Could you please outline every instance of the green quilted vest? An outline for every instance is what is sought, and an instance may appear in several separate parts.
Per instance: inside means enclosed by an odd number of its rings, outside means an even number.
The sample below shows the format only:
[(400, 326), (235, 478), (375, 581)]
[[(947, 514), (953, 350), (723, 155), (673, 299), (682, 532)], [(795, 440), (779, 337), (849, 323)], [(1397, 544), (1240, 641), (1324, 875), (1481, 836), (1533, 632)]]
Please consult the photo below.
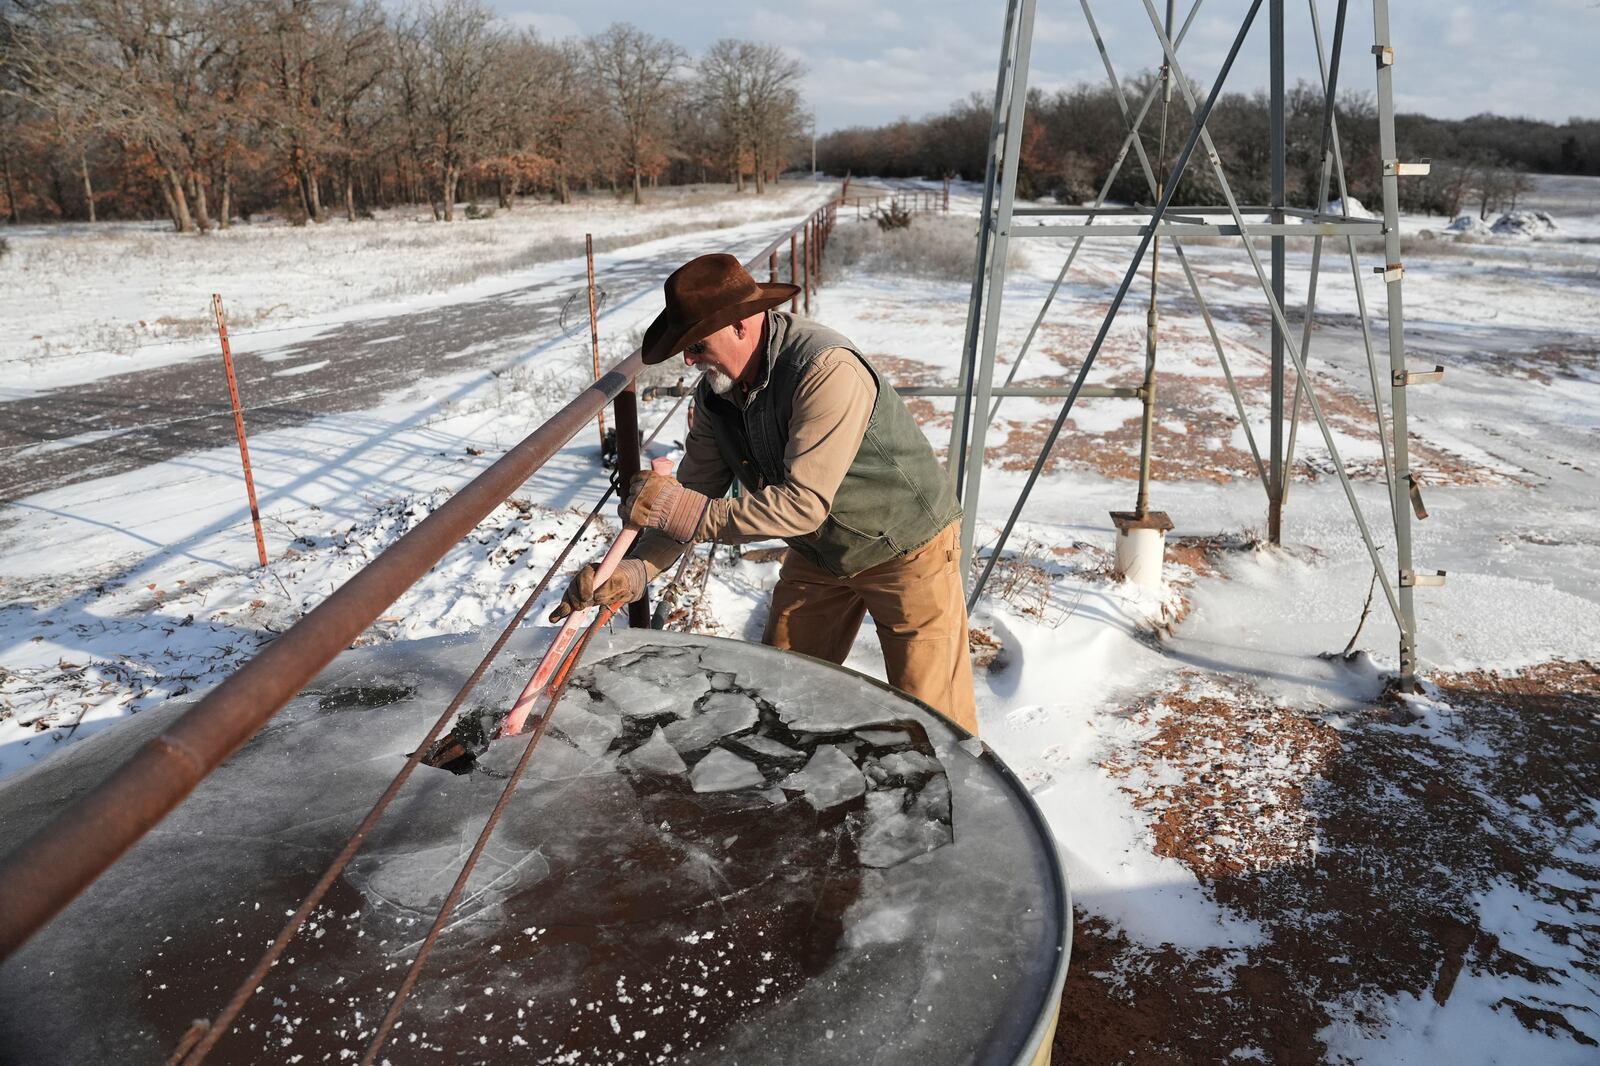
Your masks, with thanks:
[(784, 312), (767, 312), (768, 339), (762, 376), (742, 410), (733, 400), (717, 395), (702, 381), (697, 396), (701, 412), (709, 415), (721, 455), (743, 485), (752, 490), (786, 480), (784, 458), (795, 390), (816, 355), (832, 347), (846, 348), (862, 361), (877, 384), (877, 398), (860, 447), (834, 497), (828, 517), (815, 533), (784, 539), (789, 546), (811, 562), (845, 578), (907, 554), (928, 542), (961, 514), (950, 481), (900, 396), (848, 340), (837, 332)]

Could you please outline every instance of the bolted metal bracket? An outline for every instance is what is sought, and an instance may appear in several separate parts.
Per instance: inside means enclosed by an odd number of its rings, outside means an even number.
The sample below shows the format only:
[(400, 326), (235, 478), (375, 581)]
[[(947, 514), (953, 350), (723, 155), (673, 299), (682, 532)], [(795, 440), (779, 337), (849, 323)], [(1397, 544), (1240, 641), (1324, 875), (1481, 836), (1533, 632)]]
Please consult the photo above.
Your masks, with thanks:
[(1399, 584), (1401, 588), (1414, 587), (1443, 587), (1446, 583), (1446, 571), (1441, 570), (1431, 574), (1420, 574), (1414, 570), (1408, 569), (1402, 569), (1399, 573)]
[(1413, 510), (1418, 520), (1426, 520), (1429, 516), (1422, 500), (1420, 485), (1414, 474), (1407, 473), (1406, 478), (1408, 485), (1408, 493)]
[(1388, 66), (1393, 65), (1395, 58), (1393, 48), (1389, 46), (1375, 45), (1371, 47), (1371, 52), (1376, 56), (1378, 66)]
[(1380, 267), (1374, 267), (1372, 272), (1382, 275), (1385, 283), (1392, 283), (1400, 281), (1404, 274), (1403, 264), (1395, 263)]
[(1391, 382), (1393, 386), (1398, 387), (1421, 384), (1431, 384), (1440, 382), (1444, 374), (1444, 366), (1436, 365), (1434, 370), (1422, 372), (1392, 371)]
[(1427, 176), (1431, 170), (1431, 160), (1425, 160), (1409, 162), (1393, 159), (1384, 160), (1383, 169), (1384, 176), (1404, 177), (1409, 176)]

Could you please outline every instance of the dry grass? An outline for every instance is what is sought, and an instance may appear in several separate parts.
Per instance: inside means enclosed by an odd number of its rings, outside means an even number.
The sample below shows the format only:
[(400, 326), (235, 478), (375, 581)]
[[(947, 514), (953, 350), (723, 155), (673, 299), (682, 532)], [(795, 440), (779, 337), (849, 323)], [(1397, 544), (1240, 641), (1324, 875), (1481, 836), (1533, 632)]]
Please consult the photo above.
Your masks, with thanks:
[[(838, 277), (855, 271), (963, 282), (973, 276), (976, 253), (976, 221), (970, 217), (929, 214), (916, 214), (907, 228), (884, 231), (873, 225), (839, 225), (830, 237), (824, 259), (824, 275)], [(1021, 269), (1020, 255), (1013, 248), (1007, 262), (1010, 269)]]

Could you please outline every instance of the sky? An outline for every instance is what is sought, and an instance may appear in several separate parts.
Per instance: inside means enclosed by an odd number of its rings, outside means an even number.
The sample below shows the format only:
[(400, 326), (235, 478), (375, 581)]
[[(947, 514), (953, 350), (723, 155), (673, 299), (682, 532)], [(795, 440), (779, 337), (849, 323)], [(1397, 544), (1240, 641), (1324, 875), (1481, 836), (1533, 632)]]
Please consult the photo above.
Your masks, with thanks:
[[(1004, 0), (929, 0), (891, 4), (869, 0), (789, 0), (783, 3), (645, 3), (638, 0), (588, 0), (580, 4), (540, 0), (487, 0), (510, 21), (552, 37), (589, 35), (623, 20), (698, 53), (718, 38), (731, 37), (781, 45), (808, 65), (805, 96), (815, 110), (818, 131), (924, 117), (977, 90), (992, 100), (1005, 6)], [(1391, 36), (1397, 55), (1395, 75), (1397, 108), (1453, 119), (1486, 112), (1561, 121), (1574, 117), (1600, 117), (1600, 76), (1592, 57), (1600, 36), (1600, 0), (1476, 0), (1391, 0)], [(1030, 84), (1047, 89), (1106, 79), (1078, 0), (1039, 0)], [(1119, 76), (1158, 66), (1160, 50), (1140, 0), (1089, 0)], [(1206, 0), (1178, 57), (1185, 74), (1209, 88), (1248, 8), (1248, 0)], [(1342, 85), (1372, 93), (1372, 4), (1351, 0)], [(1287, 80), (1318, 81), (1307, 0), (1287, 0)], [(1229, 80), (1229, 89), (1265, 87), (1268, 65), (1265, 3)], [(1337, 0), (1317, 0), (1326, 39), (1331, 33)], [(1177, 0), (1180, 25), (1191, 4)]]

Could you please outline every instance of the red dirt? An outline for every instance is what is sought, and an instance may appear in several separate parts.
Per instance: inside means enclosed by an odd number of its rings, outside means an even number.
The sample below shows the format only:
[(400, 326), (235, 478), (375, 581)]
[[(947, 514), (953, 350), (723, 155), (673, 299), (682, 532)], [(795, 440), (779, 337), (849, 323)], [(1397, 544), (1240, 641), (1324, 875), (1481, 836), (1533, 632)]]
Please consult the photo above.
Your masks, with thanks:
[[(1600, 885), (1600, 864), (1571, 842), (1593, 828), (1600, 785), (1600, 669), (1590, 662), (1550, 662), (1512, 674), (1476, 673), (1433, 678), (1439, 695), (1420, 720), (1404, 705), (1384, 701), (1334, 727), (1317, 709), (1274, 705), (1242, 681), (1195, 674), (1149, 698), (1133, 712), (1155, 728), (1155, 739), (1106, 760), (1149, 816), (1154, 849), (1186, 863), (1220, 903), (1259, 922), (1268, 936), (1259, 946), (1188, 953), (1140, 944), (1099, 918), (1080, 913), (1053, 1061), (1058, 1064), (1218, 1062), (1248, 1048), (1276, 1064), (1330, 1061), (1317, 1033), (1333, 1019), (1381, 1027), (1362, 1005), (1405, 993), (1447, 1003), (1462, 973), (1515, 976), (1536, 991), (1529, 994), (1512, 982), (1493, 1008), (1576, 1049), (1593, 1047), (1590, 993), (1600, 969), (1589, 912)], [(1477, 897), (1496, 886), (1521, 892), (1546, 912), (1538, 930), (1550, 946), (1530, 958), (1526, 931), (1513, 937), (1482, 923)], [(1571, 960), (1564, 971), (1549, 962), (1563, 949)]]

